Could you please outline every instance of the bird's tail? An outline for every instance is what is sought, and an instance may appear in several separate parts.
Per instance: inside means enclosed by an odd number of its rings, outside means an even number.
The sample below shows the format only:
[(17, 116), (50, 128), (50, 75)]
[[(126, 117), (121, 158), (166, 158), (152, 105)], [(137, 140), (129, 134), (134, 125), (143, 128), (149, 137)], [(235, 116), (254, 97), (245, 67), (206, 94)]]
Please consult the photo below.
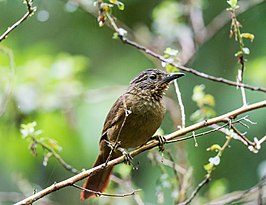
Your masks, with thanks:
[[(103, 192), (107, 186), (111, 173), (113, 167), (109, 167), (100, 170), (96, 173), (93, 175), (88, 177), (83, 187), (86, 189), (98, 192)], [(109, 155), (109, 152), (107, 156), (106, 152), (100, 152), (100, 153), (97, 158), (96, 162), (95, 162), (93, 167), (95, 167), (101, 164), (105, 163)], [(84, 200), (90, 197), (96, 196), (96, 194), (88, 191), (82, 190), (80, 197), (81, 200)]]

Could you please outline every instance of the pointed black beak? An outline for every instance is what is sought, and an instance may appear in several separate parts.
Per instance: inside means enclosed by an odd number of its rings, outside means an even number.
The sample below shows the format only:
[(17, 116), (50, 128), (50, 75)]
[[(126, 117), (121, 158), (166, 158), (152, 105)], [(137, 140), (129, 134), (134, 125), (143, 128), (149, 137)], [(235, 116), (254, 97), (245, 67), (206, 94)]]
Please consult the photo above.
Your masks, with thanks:
[(170, 74), (163, 79), (164, 84), (166, 81), (166, 83), (170, 83), (172, 81), (181, 77), (185, 76), (185, 74), (183, 73), (174, 73)]

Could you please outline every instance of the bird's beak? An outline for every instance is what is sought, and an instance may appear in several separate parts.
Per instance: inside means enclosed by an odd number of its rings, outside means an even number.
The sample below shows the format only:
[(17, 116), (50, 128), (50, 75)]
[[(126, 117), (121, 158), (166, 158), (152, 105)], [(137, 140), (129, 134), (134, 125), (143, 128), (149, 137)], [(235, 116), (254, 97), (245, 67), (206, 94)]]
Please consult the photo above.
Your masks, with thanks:
[(174, 80), (184, 76), (186, 74), (182, 73), (173, 73), (171, 74), (170, 74), (163, 79), (163, 83), (169, 83)]

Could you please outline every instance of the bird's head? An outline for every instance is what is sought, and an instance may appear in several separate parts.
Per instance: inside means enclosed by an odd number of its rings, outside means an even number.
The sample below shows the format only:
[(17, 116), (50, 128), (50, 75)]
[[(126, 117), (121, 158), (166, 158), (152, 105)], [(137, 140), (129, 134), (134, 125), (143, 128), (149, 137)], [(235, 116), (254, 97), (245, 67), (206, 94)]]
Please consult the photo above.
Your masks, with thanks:
[(130, 82), (130, 87), (129, 85), (128, 91), (140, 92), (144, 94), (162, 96), (164, 91), (168, 89), (170, 83), (174, 80), (183, 76), (185, 75), (182, 73), (168, 73), (164, 71), (157, 69), (148, 69), (143, 71)]

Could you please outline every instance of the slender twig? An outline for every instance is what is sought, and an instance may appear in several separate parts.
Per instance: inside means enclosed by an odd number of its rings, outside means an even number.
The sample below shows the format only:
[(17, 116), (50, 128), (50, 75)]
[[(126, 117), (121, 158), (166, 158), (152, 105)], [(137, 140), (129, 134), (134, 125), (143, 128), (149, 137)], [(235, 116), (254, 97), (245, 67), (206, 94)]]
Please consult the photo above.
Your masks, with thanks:
[[(245, 197), (249, 194), (248, 200), (246, 201), (256, 201), (257, 195), (258, 193), (258, 197), (264, 197), (262, 196), (260, 196), (260, 191), (263, 191), (263, 189), (265, 186), (266, 175), (264, 175), (261, 179), (259, 183), (252, 187), (246, 190), (242, 191), (236, 191), (228, 194), (224, 196), (220, 199), (217, 199), (206, 204), (209, 205), (217, 205), (232, 204), (237, 201), (241, 200), (242, 204), (244, 201), (244, 197)], [(260, 200), (257, 202), (260, 202), (255, 204), (261, 204), (260, 203), (262, 199), (257, 199)], [(262, 192), (261, 194), (263, 194)], [(263, 196), (265, 197), (265, 195)]]
[[(72, 186), (76, 182), (81, 180), (107, 167), (113, 166), (124, 161), (126, 156), (122, 156), (108, 162), (106, 166), (104, 163), (100, 165), (84, 171), (74, 176), (62, 181), (58, 183), (54, 183), (54, 184), (28, 197), (23, 200), (16, 203), (16, 205), (30, 204), (47, 195), (51, 193), (61, 189), (68, 186)], [(171, 140), (177, 137), (199, 129), (205, 127), (222, 122), (226, 121), (226, 119), (233, 119), (237, 116), (244, 113), (257, 109), (266, 107), (266, 100), (260, 102), (248, 105), (232, 111), (220, 116), (201, 122), (192, 125), (180, 130), (174, 132), (165, 136), (165, 140)], [(159, 145), (158, 140), (150, 140), (147, 144), (140, 147), (129, 153), (132, 157), (137, 155), (147, 150), (149, 150)]]
[(160, 153), (154, 153), (153, 158), (153, 160), (156, 160), (156, 162), (160, 163), (168, 167), (172, 168), (176, 176), (178, 172), (179, 173), (183, 175), (185, 175), (187, 171), (186, 169), (176, 163), (175, 164), (173, 157), (169, 154), (172, 154), (168, 151), (166, 151), (166, 152), (170, 159), (169, 160), (165, 158), (162, 161), (162, 157)]
[(136, 48), (153, 57), (156, 58), (162, 62), (168, 63), (169, 64), (183, 71), (188, 72), (197, 76), (208, 79), (212, 81), (223, 83), (224, 83), (231, 86), (242, 87), (255, 91), (259, 91), (266, 92), (266, 90), (265, 88), (257, 87), (241, 83), (239, 83), (225, 79), (220, 77), (216, 77), (209, 75), (205, 73), (200, 72), (191, 68), (186, 67), (178, 64), (174, 62), (169, 62), (169, 60), (160, 55), (141, 45), (134, 41), (130, 40), (123, 35), (120, 35), (119, 29), (114, 20), (109, 13), (107, 16), (110, 22), (113, 27), (113, 29), (117, 32), (120, 39), (123, 43), (127, 44)]
[[(115, 22), (113, 18), (110, 14), (106, 13), (111, 25), (110, 24), (111, 29), (114, 29), (116, 33), (117, 32), (120, 39), (122, 42), (136, 48), (137, 49), (144, 52), (144, 53), (157, 59), (161, 61), (169, 64), (181, 70), (203, 78), (208, 79), (212, 81), (226, 84), (230, 86), (239, 87), (241, 87), (255, 91), (257, 91), (266, 92), (266, 88), (252, 86), (247, 84), (241, 83), (239, 83), (225, 79), (221, 77), (217, 77), (206, 74), (185, 66), (179, 65), (177, 63), (171, 62), (162, 56), (154, 52), (142, 45), (141, 45), (134, 41), (130, 40), (123, 35), (119, 35), (120, 34), (119, 29)], [(226, 21), (222, 22), (220, 22), (222, 18), (225, 14), (223, 13), (222, 12), (221, 16), (217, 17), (217, 19), (204, 29), (203, 33), (205, 33), (209, 34), (210, 33), (205, 31), (215, 30), (212, 35), (208, 35), (204, 37), (204, 41), (206, 41), (211, 38), (218, 29), (215, 25), (219, 25), (216, 23), (219, 22), (220, 28), (224, 26), (226, 22), (227, 22), (231, 19), (226, 19)], [(256, 0), (256, 2), (245, 5), (243, 5), (243, 9), (240, 9), (240, 13), (244, 12), (249, 8), (258, 4), (262, 2), (261, 0)], [(86, 5), (81, 2), (77, 1), (77, 2), (80, 6), (80, 8), (89, 13), (95, 16), (95, 12), (91, 12), (86, 6)]]
[(235, 126), (231, 125), (231, 127), (238, 136), (249, 146), (253, 146), (254, 148), (255, 144), (255, 143), (250, 141), (250, 140), (245, 137)]
[[(193, 134), (185, 137), (183, 137), (176, 139), (168, 140), (164, 142), (168, 144), (170, 143), (173, 143), (181, 141), (184, 141), (189, 139), (194, 138), (195, 142), (196, 141), (196, 137), (204, 136), (213, 132), (215, 132), (222, 129), (223, 128), (229, 125), (230, 124), (226, 123), (223, 125), (219, 126), (215, 128), (201, 133), (195, 134), (194, 130), (192, 133)], [(194, 143), (197, 144), (197, 142)]]
[[(111, 180), (119, 185), (123, 191), (126, 187), (126, 189), (132, 189), (133, 186), (132, 183), (131, 179), (125, 179), (127, 180), (114, 176), (116, 175), (111, 175)], [(144, 205), (144, 203), (142, 199), (139, 194), (135, 194), (134, 196), (133, 194), (133, 197), (136, 203), (136, 205)]]
[(216, 77), (209, 75), (205, 73), (200, 72), (191, 68), (186, 67), (173, 62), (170, 62), (162, 56), (141, 45), (124, 37), (125, 36), (119, 36), (122, 42), (129, 45), (134, 47), (155, 58), (156, 58), (161, 61), (169, 64), (183, 71), (188, 72), (195, 75), (203, 78), (208, 79), (212, 81), (226, 84), (230, 86), (237, 86), (246, 88), (251, 90), (256, 91), (266, 92), (266, 88), (252, 86), (247, 84), (239, 83), (225, 79), (220, 77)]
[(52, 154), (53, 158), (54, 156), (55, 158), (66, 170), (72, 172), (70, 173), (77, 174), (81, 172), (79, 171), (71, 166), (72, 165), (67, 164), (62, 158), (55, 150), (48, 146), (40, 140), (38, 140), (38, 139), (34, 137), (34, 139), (32, 136), (32, 140), (43, 147), (43, 149), (47, 150), (48, 152)]
[(84, 188), (78, 185), (74, 184), (72, 184), (72, 186), (77, 188), (81, 190), (85, 190), (85, 191), (93, 193), (97, 196), (114, 197), (122, 198), (125, 197), (135, 195), (137, 191), (138, 192), (142, 190), (141, 189), (133, 190), (132, 192), (121, 194), (114, 194), (104, 193), (100, 192), (87, 189)]
[(199, 183), (195, 190), (193, 191), (191, 195), (188, 199), (181, 203), (178, 203), (178, 205), (186, 205), (190, 203), (195, 197), (197, 194), (201, 189), (203, 187), (210, 181), (210, 177), (206, 176), (208, 177), (205, 177), (203, 181)]
[(34, 14), (35, 10), (36, 9), (32, 6), (33, 0), (25, 0), (24, 2), (26, 3), (27, 9), (28, 11), (15, 23), (11, 26), (9, 27), (8, 28), (0, 37), (0, 42), (7, 38), (10, 33), (22, 23), (26, 20), (32, 15)]
[(181, 93), (178, 85), (177, 80), (174, 80), (174, 84), (177, 97), (179, 106), (180, 106), (181, 118), (181, 128), (184, 128), (185, 126), (185, 111), (184, 106), (182, 100)]
[[(204, 185), (205, 185), (210, 181), (212, 173), (214, 170), (215, 166), (217, 166), (218, 165), (214, 165), (209, 169), (207, 170), (207, 174), (202, 182), (199, 184), (198, 185), (195, 190), (194, 190), (189, 198), (181, 203), (177, 204), (180, 205), (186, 205), (190, 203), (195, 197), (196, 195)], [(229, 145), (230, 141), (231, 141), (232, 137), (228, 136), (226, 139), (225, 143), (223, 145), (218, 152), (216, 156), (220, 158), (222, 155), (224, 151)]]

